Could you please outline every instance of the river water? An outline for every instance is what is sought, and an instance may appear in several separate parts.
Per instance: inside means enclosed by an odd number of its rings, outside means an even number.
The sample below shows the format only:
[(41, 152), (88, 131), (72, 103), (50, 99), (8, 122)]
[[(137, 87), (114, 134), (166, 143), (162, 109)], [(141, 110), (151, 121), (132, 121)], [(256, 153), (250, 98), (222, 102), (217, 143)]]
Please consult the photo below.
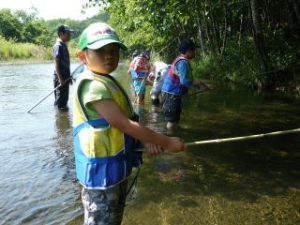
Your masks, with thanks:
[[(129, 202), (124, 215), (123, 225), (205, 225), (244, 225), (248, 224), (293, 225), (300, 224), (300, 144), (299, 133), (290, 135), (232, 143), (190, 147), (188, 151), (174, 155), (164, 154), (154, 158), (147, 155), (138, 180), (137, 198)], [(26, 112), (39, 100), (52, 91), (53, 63), (37, 64), (0, 65), (0, 144), (0, 225), (28, 224), (32, 225), (51, 224), (82, 224), (83, 214), (80, 197), (81, 186), (77, 183), (74, 171), (74, 159), (72, 143), (72, 110), (66, 112), (59, 112), (53, 107), (53, 94), (29, 113)], [(188, 142), (192, 141), (254, 134), (300, 127), (300, 105), (298, 100), (290, 96), (276, 93), (260, 94), (234, 87), (220, 87), (214, 91), (191, 95), (185, 99), (180, 130), (171, 135), (180, 136)], [(167, 133), (160, 109), (152, 109), (148, 100), (145, 105), (136, 109), (140, 113), (143, 124), (159, 132)], [(124, 84), (128, 84), (126, 73), (127, 65), (121, 64), (114, 75)], [(72, 64), (72, 70), (78, 65)], [(68, 105), (72, 108), (72, 101)]]

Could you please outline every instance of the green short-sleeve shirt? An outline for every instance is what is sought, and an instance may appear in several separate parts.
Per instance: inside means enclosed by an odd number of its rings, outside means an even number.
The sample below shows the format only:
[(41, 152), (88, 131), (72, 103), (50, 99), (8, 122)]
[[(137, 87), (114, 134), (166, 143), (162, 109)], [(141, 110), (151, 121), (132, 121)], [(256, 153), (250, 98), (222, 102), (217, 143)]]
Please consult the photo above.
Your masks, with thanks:
[(79, 91), (79, 94), (81, 98), (88, 116), (88, 119), (91, 120), (98, 119), (99, 117), (98, 113), (96, 111), (91, 103), (91, 102), (106, 99), (112, 99), (110, 92), (103, 83), (93, 80), (84, 80), (81, 87)]

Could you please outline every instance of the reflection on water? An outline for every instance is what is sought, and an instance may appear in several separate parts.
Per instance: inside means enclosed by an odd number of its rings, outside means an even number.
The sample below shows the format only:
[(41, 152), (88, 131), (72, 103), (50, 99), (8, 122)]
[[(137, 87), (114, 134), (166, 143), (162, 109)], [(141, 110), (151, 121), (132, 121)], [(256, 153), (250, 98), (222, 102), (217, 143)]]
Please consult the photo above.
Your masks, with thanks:
[(70, 112), (68, 111), (60, 111), (56, 109), (55, 125), (56, 131), (57, 136), (55, 138), (56, 146), (57, 144), (56, 151), (57, 155), (59, 158), (61, 162), (61, 166), (68, 168), (62, 178), (63, 180), (68, 182), (72, 180), (75, 184), (76, 182), (76, 177), (74, 172), (75, 168), (74, 161), (73, 147), (72, 128), (72, 116)]
[(72, 134), (72, 121), (71, 123), (72, 117), (69, 112), (60, 111), (56, 109), (55, 116), (55, 127), (56, 135), (55, 140), (58, 146), (58, 149), (62, 151), (66, 151), (69, 152), (72, 147), (73, 143)]
[[(203, 146), (191, 146), (187, 152), (174, 155), (164, 154), (154, 158), (146, 156), (138, 183), (138, 198), (126, 208), (123, 225), (146, 225), (151, 224), (166, 225), (218, 224), (223, 225), (257, 224), (268, 225), (299, 224), (300, 194), (300, 141), (298, 134), (249, 141)], [(72, 101), (69, 101), (70, 112), (58, 112), (53, 105), (53, 96), (49, 97), (29, 114), (25, 111), (52, 89), (53, 64), (36, 64), (34, 65), (0, 66), (0, 126), (0, 157), (2, 161), (0, 175), (0, 224), (61, 224), (76, 225), (82, 224), (83, 217), (80, 196), (81, 187), (76, 180), (75, 175), (72, 135)], [(299, 108), (299, 101), (287, 95), (254, 93), (238, 88), (234, 90), (229, 87), (220, 87), (215, 91), (202, 93), (185, 98), (181, 124), (181, 129), (170, 135), (180, 136), (186, 141), (190, 141), (248, 135), (286, 129), (296, 128), (300, 125)], [(160, 108), (152, 108), (147, 100), (145, 104), (134, 108), (140, 115), (140, 122), (157, 132), (166, 133), (165, 124)], [(129, 83), (125, 64), (115, 74), (122, 84)]]
[(72, 124), (71, 119), (72, 121), (72, 114), (71, 116), (70, 111), (61, 111), (57, 110), (56, 113), (56, 117), (55, 121), (57, 132), (58, 134), (68, 136), (71, 132), (72, 128)]

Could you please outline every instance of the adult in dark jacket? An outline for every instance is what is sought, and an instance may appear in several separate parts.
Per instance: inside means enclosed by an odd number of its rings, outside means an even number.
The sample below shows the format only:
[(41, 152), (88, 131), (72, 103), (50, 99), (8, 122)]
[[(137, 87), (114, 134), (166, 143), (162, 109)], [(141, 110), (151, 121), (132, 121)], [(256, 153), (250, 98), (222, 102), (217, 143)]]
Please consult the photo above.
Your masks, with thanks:
[(62, 25), (57, 28), (58, 38), (56, 42), (53, 47), (53, 53), (55, 65), (54, 78), (54, 88), (60, 85), (60, 87), (55, 90), (55, 101), (54, 105), (55, 105), (61, 110), (66, 110), (68, 109), (67, 105), (69, 93), (69, 83), (71, 82), (70, 75), (71, 77), (70, 66), (70, 60), (69, 53), (66, 43), (71, 40), (71, 35), (74, 31), (70, 27), (66, 25)]

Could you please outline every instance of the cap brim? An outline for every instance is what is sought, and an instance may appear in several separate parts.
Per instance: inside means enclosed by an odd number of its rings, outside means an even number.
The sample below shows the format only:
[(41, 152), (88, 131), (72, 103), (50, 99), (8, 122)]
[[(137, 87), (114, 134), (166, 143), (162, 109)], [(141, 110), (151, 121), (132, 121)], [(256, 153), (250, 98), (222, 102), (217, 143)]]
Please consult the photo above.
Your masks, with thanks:
[(91, 44), (89, 44), (88, 43), (87, 48), (90, 49), (94, 50), (99, 49), (106, 45), (113, 43), (114, 43), (120, 46), (121, 49), (126, 50), (127, 50), (127, 48), (124, 44), (119, 41), (108, 39), (104, 40), (100, 40), (95, 42)]

